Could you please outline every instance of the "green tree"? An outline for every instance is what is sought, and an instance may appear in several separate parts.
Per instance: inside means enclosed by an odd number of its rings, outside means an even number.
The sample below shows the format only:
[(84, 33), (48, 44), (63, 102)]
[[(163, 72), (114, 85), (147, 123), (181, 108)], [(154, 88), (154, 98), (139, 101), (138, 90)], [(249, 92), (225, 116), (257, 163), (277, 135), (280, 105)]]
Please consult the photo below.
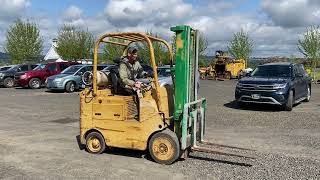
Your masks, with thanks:
[[(156, 62), (159, 65), (169, 64), (169, 57), (168, 53), (167, 48), (163, 43), (156, 41), (152, 41), (152, 45), (154, 49), (154, 54)], [(139, 56), (143, 61), (143, 63), (149, 64), (150, 62), (150, 53), (149, 48), (146, 42), (141, 42), (136, 44), (137, 47), (139, 52)], [(158, 34), (154, 33), (151, 31), (147, 31), (146, 34), (151, 36), (159, 38)]]
[[(107, 43), (104, 48), (103, 51), (103, 58), (110, 62), (111, 60), (111, 62), (115, 59), (121, 57), (125, 48), (125, 46), (115, 44)], [(123, 43), (127, 43), (126, 41), (122, 39), (110, 38), (109, 40), (113, 42)]]
[(10, 56), (13, 64), (18, 64), (22, 63), (26, 61), (34, 62), (38, 61), (41, 56), (41, 55), (43, 48), (43, 41), (41, 37), (40, 36), (40, 31), (35, 23), (32, 23), (28, 21), (27, 22), (23, 22), (23, 21), (19, 19), (15, 21), (15, 22), (8, 30), (6, 34), (5, 50)]
[(245, 60), (245, 67), (247, 67), (247, 62), (249, 58), (252, 53), (253, 47), (253, 42), (249, 37), (248, 33), (245, 33), (242, 29), (241, 31), (234, 34), (233, 38), (229, 44), (228, 46), (228, 50), (231, 55), (235, 58), (237, 59), (241, 59)]
[(313, 70), (313, 76), (315, 80), (316, 73), (315, 71), (320, 55), (320, 31), (319, 26), (311, 26), (307, 28), (307, 30), (304, 35), (303, 38), (298, 41), (298, 48), (301, 53), (310, 61), (311, 61), (311, 65)]
[(94, 39), (92, 33), (88, 32), (88, 30), (84, 30), (75, 28), (74, 26), (70, 26), (64, 25), (59, 31), (57, 41), (58, 39), (56, 50), (59, 55), (60, 56), (65, 60), (80, 60), (92, 58), (92, 52), (94, 44)]
[(208, 42), (207, 38), (204, 34), (200, 32), (199, 35), (199, 49), (198, 47), (199, 53), (199, 60), (198, 64), (200, 67), (204, 67), (208, 65), (206, 64), (205, 60), (206, 62), (206, 57), (204, 57), (208, 54), (206, 54), (206, 50), (208, 46)]
[(199, 67), (206, 67), (207, 65), (204, 59), (199, 59), (199, 64), (198, 62)]

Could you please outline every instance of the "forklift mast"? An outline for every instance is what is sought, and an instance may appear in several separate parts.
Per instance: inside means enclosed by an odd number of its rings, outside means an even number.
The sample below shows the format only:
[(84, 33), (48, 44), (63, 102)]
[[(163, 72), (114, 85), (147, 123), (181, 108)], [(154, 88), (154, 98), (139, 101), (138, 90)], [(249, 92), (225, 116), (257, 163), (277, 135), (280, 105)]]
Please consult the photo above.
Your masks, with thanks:
[(174, 119), (174, 130), (180, 140), (181, 144), (181, 149), (183, 150), (192, 145), (191, 141), (196, 139), (192, 129), (196, 123), (198, 115), (198, 110), (203, 110), (202, 117), (204, 122), (204, 109), (206, 104), (205, 99), (197, 100), (197, 87), (199, 79), (198, 66), (198, 46), (199, 42), (198, 31), (191, 28), (190, 26), (183, 25), (179, 26), (171, 27), (171, 31), (175, 32), (176, 36), (175, 53), (175, 66), (174, 70), (175, 80), (175, 96)]

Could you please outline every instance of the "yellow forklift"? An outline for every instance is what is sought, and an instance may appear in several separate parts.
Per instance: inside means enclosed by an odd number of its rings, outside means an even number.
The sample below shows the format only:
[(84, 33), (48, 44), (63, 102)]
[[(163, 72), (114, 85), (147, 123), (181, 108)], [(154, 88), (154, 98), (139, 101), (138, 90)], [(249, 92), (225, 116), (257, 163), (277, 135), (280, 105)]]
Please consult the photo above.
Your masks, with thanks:
[(229, 57), (227, 52), (222, 51), (218, 50), (220, 51), (216, 51), (216, 53), (215, 57), (212, 62), (207, 68), (206, 75), (207, 73), (208, 78), (217, 79), (226, 79), (239, 78), (244, 70), (245, 68), (245, 61), (241, 59), (233, 59)]
[[(198, 31), (188, 26), (178, 26), (170, 28), (176, 35), (176, 40), (175, 67), (173, 67), (173, 55), (171, 47), (165, 40), (142, 33), (135, 32), (109, 33), (102, 36), (97, 40), (94, 50), (93, 73), (92, 86), (85, 89), (80, 93), (80, 142), (85, 145), (88, 152), (96, 154), (103, 153), (107, 147), (113, 147), (140, 150), (148, 150), (153, 160), (161, 164), (170, 164), (176, 161), (179, 157), (186, 158), (190, 151), (197, 151), (210, 152), (228, 155), (239, 156), (239, 155), (228, 153), (218, 150), (201, 147), (200, 144), (212, 144), (204, 140), (206, 100), (197, 98), (197, 82), (196, 73), (198, 70)], [(146, 42), (149, 46), (150, 62), (154, 73), (150, 84), (145, 84), (141, 91), (137, 91), (137, 95), (128, 96), (121, 94), (117, 86), (115, 75), (110, 72), (105, 78), (101, 78), (101, 73), (97, 71), (97, 60), (98, 50), (103, 43), (120, 45), (124, 47), (124, 54), (129, 46), (142, 41)], [(169, 85), (159, 86), (156, 63), (153, 46), (154, 41), (161, 42), (167, 47), (168, 57), (170, 59), (173, 85)], [(123, 41), (117, 41), (118, 38)]]

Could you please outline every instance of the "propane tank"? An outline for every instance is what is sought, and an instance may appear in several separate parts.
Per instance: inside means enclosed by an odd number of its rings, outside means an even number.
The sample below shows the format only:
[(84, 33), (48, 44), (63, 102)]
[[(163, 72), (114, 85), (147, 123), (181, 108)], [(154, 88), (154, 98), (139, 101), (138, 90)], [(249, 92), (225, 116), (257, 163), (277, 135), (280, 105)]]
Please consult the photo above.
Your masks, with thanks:
[(104, 86), (108, 85), (109, 81), (108, 76), (105, 72), (101, 71), (97, 71), (97, 86)]

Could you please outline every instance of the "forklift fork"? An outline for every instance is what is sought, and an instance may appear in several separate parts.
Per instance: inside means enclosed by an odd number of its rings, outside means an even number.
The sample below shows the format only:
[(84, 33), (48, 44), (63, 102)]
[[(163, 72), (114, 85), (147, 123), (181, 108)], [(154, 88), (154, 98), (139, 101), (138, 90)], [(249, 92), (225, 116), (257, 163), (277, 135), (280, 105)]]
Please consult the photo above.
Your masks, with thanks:
[[(251, 149), (219, 144), (215, 143), (204, 140), (205, 128), (205, 110), (206, 102), (204, 98), (190, 103), (185, 104), (184, 109), (184, 117), (187, 118), (187, 129), (189, 129), (191, 133), (186, 136), (185, 140), (186, 144), (182, 141), (182, 149), (187, 147), (189, 145), (187, 142), (190, 138), (191, 142), (190, 144), (191, 148), (190, 147), (191, 151), (195, 151), (209, 153), (224, 155), (228, 156), (241, 157), (252, 159), (254, 159), (253, 157), (245, 156), (246, 155), (236, 154), (231, 152), (227, 152), (231, 149), (250, 151), (256, 151)], [(183, 140), (184, 138), (181, 139)]]

